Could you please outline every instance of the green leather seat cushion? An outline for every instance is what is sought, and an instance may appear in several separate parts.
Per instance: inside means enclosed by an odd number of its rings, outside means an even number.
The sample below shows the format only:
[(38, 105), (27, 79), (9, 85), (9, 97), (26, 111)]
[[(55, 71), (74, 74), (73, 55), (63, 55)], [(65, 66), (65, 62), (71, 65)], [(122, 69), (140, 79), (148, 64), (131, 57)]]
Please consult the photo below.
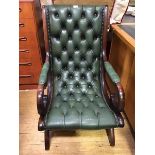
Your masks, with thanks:
[(46, 128), (53, 129), (100, 129), (104, 128), (117, 127), (118, 125), (117, 117), (115, 117), (115, 115), (106, 104), (101, 95), (88, 94), (78, 93), (75, 92), (74, 94), (62, 94), (57, 96), (53, 98), (52, 104), (47, 114), (45, 121)]

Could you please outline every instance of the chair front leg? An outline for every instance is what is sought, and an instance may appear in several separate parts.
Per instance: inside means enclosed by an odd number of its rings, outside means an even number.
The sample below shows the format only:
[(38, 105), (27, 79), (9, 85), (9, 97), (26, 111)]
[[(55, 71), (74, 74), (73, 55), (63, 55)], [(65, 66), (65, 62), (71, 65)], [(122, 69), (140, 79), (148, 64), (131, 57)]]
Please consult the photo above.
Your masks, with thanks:
[(106, 129), (106, 131), (110, 145), (111, 146), (115, 146), (115, 139), (114, 128), (109, 128), (111, 129)]
[(44, 133), (44, 138), (45, 146), (45, 150), (49, 150), (50, 148), (50, 131), (49, 130), (45, 130)]

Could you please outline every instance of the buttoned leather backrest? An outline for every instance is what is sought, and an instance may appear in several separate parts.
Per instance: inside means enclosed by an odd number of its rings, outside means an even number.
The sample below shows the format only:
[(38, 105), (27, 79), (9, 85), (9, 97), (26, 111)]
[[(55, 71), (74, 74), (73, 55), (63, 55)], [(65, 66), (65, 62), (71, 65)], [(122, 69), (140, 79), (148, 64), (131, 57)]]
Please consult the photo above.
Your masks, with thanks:
[(62, 95), (64, 100), (67, 100), (68, 96), (72, 96), (78, 100), (80, 97), (76, 94), (83, 94), (83, 96), (86, 94), (99, 94), (100, 90), (100, 82), (99, 84), (100, 78), (100, 56), (102, 49), (102, 39), (103, 20), (104, 16), (103, 12), (105, 7), (97, 6), (60, 6), (55, 5), (51, 6), (46, 6), (46, 16), (49, 44), (49, 50), (51, 61), (50, 59), (51, 65), (51, 70), (53, 74), (54, 84), (54, 96)]

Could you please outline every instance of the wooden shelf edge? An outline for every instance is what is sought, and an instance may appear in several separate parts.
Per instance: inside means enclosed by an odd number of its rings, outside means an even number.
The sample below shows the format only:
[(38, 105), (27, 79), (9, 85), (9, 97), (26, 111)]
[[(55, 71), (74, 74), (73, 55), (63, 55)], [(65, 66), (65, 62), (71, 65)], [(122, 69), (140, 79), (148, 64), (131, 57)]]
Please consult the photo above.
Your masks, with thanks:
[(114, 24), (113, 23), (112, 28), (114, 32), (123, 42), (127, 43), (130, 48), (131, 48), (134, 53), (135, 49), (135, 39), (133, 38), (127, 33), (116, 24)]

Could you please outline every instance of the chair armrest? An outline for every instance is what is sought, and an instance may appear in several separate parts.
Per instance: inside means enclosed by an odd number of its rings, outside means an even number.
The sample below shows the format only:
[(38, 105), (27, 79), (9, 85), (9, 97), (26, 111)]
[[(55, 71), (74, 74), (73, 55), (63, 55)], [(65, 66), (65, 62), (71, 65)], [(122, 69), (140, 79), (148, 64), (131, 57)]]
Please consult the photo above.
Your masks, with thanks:
[(120, 79), (118, 75), (115, 71), (111, 64), (107, 61), (105, 61), (104, 64), (105, 69), (112, 82), (116, 83), (120, 82)]
[(40, 73), (39, 83), (37, 91), (37, 108), (38, 112), (42, 118), (43, 117), (44, 117), (46, 113), (47, 109), (47, 95), (44, 95), (44, 90), (46, 87), (47, 80), (49, 68), (50, 68), (49, 63), (49, 54), (47, 51), (46, 56), (46, 60), (42, 68), (41, 75)]
[(107, 61), (104, 61), (104, 66), (106, 73), (106, 75), (109, 75), (105, 77), (109, 78), (106, 80), (105, 81), (108, 88), (108, 90), (110, 93), (110, 98), (112, 105), (111, 105), (115, 111), (116, 112), (121, 112), (125, 109), (124, 108), (125, 103), (124, 105), (125, 96), (123, 88), (120, 82), (120, 79), (118, 75), (115, 71), (111, 64)]
[(49, 68), (49, 62), (45, 62), (42, 68), (42, 69), (39, 80), (39, 84), (44, 85), (47, 81), (47, 76)]

